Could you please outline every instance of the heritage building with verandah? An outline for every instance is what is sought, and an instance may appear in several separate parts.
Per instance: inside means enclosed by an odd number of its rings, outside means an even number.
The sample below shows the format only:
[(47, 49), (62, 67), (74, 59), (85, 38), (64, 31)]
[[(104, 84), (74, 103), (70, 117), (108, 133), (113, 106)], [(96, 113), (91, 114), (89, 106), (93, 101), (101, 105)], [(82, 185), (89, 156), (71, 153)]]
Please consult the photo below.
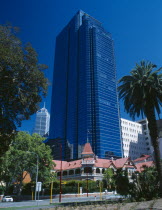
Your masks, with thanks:
[[(115, 173), (117, 169), (121, 168), (128, 171), (128, 175), (131, 179), (132, 172), (133, 173), (136, 171), (140, 172), (141, 171), (141, 167), (146, 166), (154, 166), (153, 161), (151, 161), (147, 162), (147, 159), (143, 159), (143, 163), (137, 163), (139, 162), (134, 163), (129, 157), (125, 158), (115, 159), (117, 160), (110, 159), (112, 160), (98, 158), (93, 152), (90, 143), (86, 143), (83, 150), (82, 155), (82, 159), (77, 160), (73, 161), (67, 161), (53, 160), (53, 162), (57, 165), (53, 167), (52, 172), (56, 172), (57, 174), (57, 178), (61, 177), (60, 176), (60, 170), (62, 174), (62, 180), (87, 180), (85, 179), (94, 180), (102, 180), (103, 178), (104, 171), (109, 168), (113, 169)], [(61, 161), (62, 163), (62, 168), (61, 165)]]

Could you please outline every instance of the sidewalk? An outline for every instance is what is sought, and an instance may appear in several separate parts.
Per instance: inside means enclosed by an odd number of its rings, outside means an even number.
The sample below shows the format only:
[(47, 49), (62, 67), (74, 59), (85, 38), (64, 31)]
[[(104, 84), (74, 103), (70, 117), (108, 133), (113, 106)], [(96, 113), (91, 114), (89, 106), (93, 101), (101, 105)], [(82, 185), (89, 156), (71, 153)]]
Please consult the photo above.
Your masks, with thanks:
[(25, 206), (21, 208), (20, 206), (19, 210), (56, 210), (92, 210), (96, 209), (94, 210), (162, 210), (162, 199), (156, 199), (158, 200), (154, 200), (142, 202), (122, 203), (110, 204), (101, 204), (85, 205), (83, 206), (79, 204), (76, 204), (76, 206), (52, 206), (50, 205), (45, 207), (41, 206), (37, 206), (29, 208), (30, 207), (26, 207), (25, 209)]

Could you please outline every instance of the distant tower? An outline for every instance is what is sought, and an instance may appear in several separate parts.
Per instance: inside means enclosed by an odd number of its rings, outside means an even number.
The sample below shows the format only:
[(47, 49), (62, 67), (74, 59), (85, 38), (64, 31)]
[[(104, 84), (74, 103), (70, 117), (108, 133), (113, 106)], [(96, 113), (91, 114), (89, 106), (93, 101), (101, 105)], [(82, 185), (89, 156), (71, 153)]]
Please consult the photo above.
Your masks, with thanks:
[(44, 107), (38, 111), (37, 110), (36, 116), (35, 127), (33, 133), (37, 133), (42, 136), (44, 136), (48, 135), (49, 129), (50, 115), (48, 111), (45, 107), (45, 103), (44, 106)]

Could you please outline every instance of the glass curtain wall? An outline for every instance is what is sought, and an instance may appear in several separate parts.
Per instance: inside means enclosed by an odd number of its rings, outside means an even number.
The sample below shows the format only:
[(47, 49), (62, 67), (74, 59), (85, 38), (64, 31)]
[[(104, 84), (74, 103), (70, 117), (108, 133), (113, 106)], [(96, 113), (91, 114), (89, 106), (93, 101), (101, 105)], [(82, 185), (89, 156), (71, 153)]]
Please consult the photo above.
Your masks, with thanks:
[(83, 147), (86, 142), (90, 142), (94, 153), (101, 158), (122, 157), (121, 146), (120, 128), (119, 121), (119, 106), (117, 97), (116, 82), (116, 75), (114, 53), (113, 41), (110, 33), (106, 32), (101, 23), (82, 11), (79, 11), (57, 37), (56, 41), (55, 60), (52, 101), (51, 108), (50, 135), (50, 139), (62, 139), (63, 151), (63, 159), (67, 160), (80, 158), (80, 155)]

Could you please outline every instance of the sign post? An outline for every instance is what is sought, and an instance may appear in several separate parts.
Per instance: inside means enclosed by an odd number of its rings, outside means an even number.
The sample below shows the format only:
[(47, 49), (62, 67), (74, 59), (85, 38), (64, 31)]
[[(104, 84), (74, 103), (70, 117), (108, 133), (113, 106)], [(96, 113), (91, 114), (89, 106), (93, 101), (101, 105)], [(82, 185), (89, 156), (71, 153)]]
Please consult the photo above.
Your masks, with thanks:
[(82, 194), (82, 187), (80, 187), (80, 194)]
[(39, 194), (42, 189), (42, 182), (37, 182), (36, 189), (36, 190), (38, 193), (38, 201), (39, 199)]

